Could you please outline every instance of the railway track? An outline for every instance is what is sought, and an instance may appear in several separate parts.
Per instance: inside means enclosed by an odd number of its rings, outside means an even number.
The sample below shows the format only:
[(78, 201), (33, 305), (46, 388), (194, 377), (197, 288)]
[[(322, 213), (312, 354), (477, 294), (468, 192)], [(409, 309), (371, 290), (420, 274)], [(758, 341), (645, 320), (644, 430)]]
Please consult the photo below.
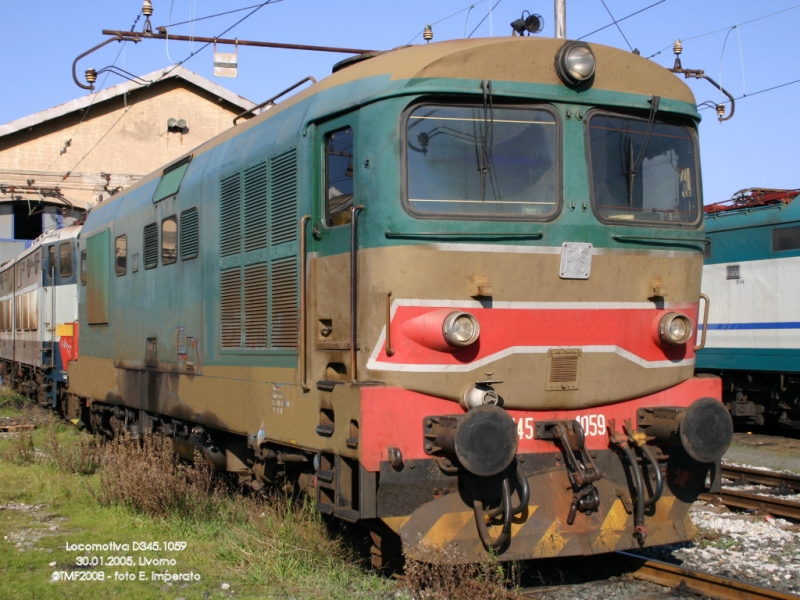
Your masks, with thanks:
[(722, 477), (738, 484), (762, 485), (770, 488), (773, 495), (766, 495), (759, 493), (740, 491), (726, 487), (718, 494), (702, 493), (699, 499), (712, 503), (721, 503), (729, 507), (734, 508), (759, 511), (778, 517), (800, 520), (800, 476), (728, 465), (722, 465)]
[[(688, 598), (695, 597), (712, 598), (716, 600), (797, 600), (800, 596), (791, 593), (747, 583), (732, 579), (678, 566), (660, 561), (649, 559), (625, 552), (618, 552), (608, 556), (605, 560), (613, 560), (618, 568), (635, 579), (670, 588), (673, 592), (665, 595), (662, 591), (649, 596), (638, 595), (636, 600), (661, 600), (675, 597)], [(536, 599), (557, 592), (564, 593), (565, 586), (544, 587), (523, 589), (519, 593), (526, 598)]]

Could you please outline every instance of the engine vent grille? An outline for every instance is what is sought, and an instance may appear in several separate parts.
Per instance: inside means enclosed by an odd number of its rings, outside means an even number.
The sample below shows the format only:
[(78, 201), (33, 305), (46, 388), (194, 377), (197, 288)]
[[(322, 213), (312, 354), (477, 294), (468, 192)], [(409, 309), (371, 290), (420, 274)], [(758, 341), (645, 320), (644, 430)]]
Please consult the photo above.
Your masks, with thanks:
[(158, 263), (158, 227), (157, 223), (152, 223), (145, 226), (144, 231), (144, 269), (151, 269), (157, 267)]
[(244, 170), (244, 215), (245, 227), (244, 248), (245, 252), (267, 247), (267, 170), (265, 161)]
[(199, 251), (199, 232), (198, 209), (194, 207), (182, 212), (180, 224), (180, 244), (181, 260), (196, 258)]
[(252, 349), (267, 349), (268, 318), (267, 305), (267, 263), (261, 263), (246, 267), (244, 273), (244, 313), (245, 317), (244, 330), (244, 347)]
[(298, 280), (298, 270), (297, 259), (295, 256), (273, 261), (272, 266), (272, 282), (271, 327), (272, 335), (271, 344), (272, 348), (295, 349), (298, 344), (299, 317), (297, 300)]
[(270, 190), (271, 200), (270, 204), (271, 236), (271, 246), (297, 240), (297, 179), (296, 148), (270, 159)]
[(220, 256), (227, 256), (241, 252), (241, 204), (240, 200), (241, 190), (241, 174), (237, 173), (221, 180), (220, 185)]
[(240, 348), (242, 343), (241, 284), (241, 271), (239, 267), (220, 272), (221, 300), (220, 304), (221, 314), (221, 344), (223, 348)]
[(582, 350), (577, 348), (566, 348), (564, 349), (550, 349), (548, 352), (548, 361), (546, 390), (574, 390), (578, 389), (580, 360), (582, 355)]

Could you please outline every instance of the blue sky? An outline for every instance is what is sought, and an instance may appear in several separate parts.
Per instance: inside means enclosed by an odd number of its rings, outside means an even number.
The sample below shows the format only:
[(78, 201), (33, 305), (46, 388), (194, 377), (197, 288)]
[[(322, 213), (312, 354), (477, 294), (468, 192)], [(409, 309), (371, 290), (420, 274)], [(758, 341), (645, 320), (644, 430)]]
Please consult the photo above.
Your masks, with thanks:
[[(795, 39), (800, 27), (800, 3), (796, 0), (604, 0), (567, 0), (567, 37), (629, 49), (629, 45), (663, 66), (673, 65), (672, 41), (683, 39), (683, 67), (702, 69), (738, 98), (734, 119), (720, 124), (712, 110), (704, 110), (700, 131), (705, 203), (722, 200), (747, 187), (799, 188), (798, 161), (792, 149), (800, 136), (800, 122), (794, 113), (794, 99), (800, 92), (800, 83), (758, 93), (800, 79)], [(281, 0), (265, 6), (224, 36), (244, 39), (382, 50), (422, 41), (423, 26), (433, 23), (434, 41), (466, 37), (509, 36), (509, 23), (526, 10), (544, 16), (544, 35), (553, 36), (553, 4), (551, 0), (300, 0)], [(4, 83), (0, 111), (0, 124), (58, 105), (87, 93), (73, 84), (71, 71), (74, 58), (105, 39), (102, 29), (129, 29), (141, 11), (142, 0), (64, 2), (60, 0), (3, 1), (0, 10), (5, 33), (0, 38), (0, 78)], [(206, 48), (183, 65), (257, 103), (311, 74), (319, 80), (328, 75), (333, 64), (348, 55), (239, 47), (239, 77), (235, 79), (213, 78), (212, 49)], [(202, 45), (183, 42), (144, 41), (136, 45), (112, 43), (78, 63), (79, 75), (88, 67), (99, 69), (112, 64), (136, 75), (154, 72), (186, 58)], [(153, 0), (153, 27), (259, 4), (261, 0)], [(246, 11), (170, 28), (174, 34), (215, 37), (251, 11)], [(698, 103), (723, 101), (724, 97), (705, 81), (690, 81)], [(608, 10), (617, 20), (647, 8), (619, 24), (591, 33), (612, 23)], [(123, 81), (112, 74), (104, 82), (105, 88)], [(217, 46), (220, 52), (233, 51), (230, 47)]]

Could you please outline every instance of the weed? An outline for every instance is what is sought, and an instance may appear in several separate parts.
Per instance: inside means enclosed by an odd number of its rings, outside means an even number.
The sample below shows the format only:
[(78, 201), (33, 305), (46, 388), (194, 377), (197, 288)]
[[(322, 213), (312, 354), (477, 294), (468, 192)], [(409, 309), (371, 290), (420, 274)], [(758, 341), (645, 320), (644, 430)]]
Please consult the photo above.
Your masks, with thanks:
[(515, 564), (505, 564), (492, 560), (482, 563), (458, 563), (458, 557), (445, 556), (442, 551), (431, 550), (429, 555), (425, 556), (425, 562), (406, 557), (405, 566), (405, 585), (412, 597), (418, 600), (444, 600), (503, 599), (517, 597), (507, 588), (514, 585), (517, 570)]
[(9, 439), (8, 443), (0, 448), (0, 458), (9, 462), (19, 465), (24, 465), (33, 463), (37, 457), (37, 452), (34, 445), (33, 438), (33, 430), (22, 430)]
[(167, 438), (147, 433), (141, 441), (124, 436), (116, 437), (102, 447), (102, 467), (99, 472), (98, 499), (102, 505), (121, 504), (152, 517), (165, 518), (172, 516), (179, 518), (199, 518), (213, 511), (219, 498), (212, 488), (212, 469), (197, 452), (193, 464), (185, 464), (174, 454), (172, 442)]
[(43, 452), (45, 456), (51, 460), (59, 470), (65, 473), (70, 473), (82, 475), (91, 475), (100, 467), (103, 450), (96, 437), (83, 433), (79, 434), (77, 442), (71, 439), (66, 443), (62, 443), (61, 437), (56, 427), (52, 427), (45, 431), (45, 436), (42, 441)]

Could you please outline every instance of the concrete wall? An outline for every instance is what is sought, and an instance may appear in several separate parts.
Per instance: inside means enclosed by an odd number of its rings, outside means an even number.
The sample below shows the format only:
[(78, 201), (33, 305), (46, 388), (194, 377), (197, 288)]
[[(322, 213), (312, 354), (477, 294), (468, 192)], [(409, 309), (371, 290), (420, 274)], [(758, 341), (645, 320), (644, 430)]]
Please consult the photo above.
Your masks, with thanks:
[[(82, 208), (97, 203), (98, 198), (107, 198), (113, 189), (129, 185), (232, 126), (232, 118), (243, 109), (181, 79), (174, 78), (119, 96), (28, 128), (0, 137), (0, 184), (49, 188), (59, 187), (67, 202)], [(18, 200), (40, 201), (43, 196), (36, 192), (17, 190), (16, 193), (0, 193), (0, 202)], [(167, 122), (170, 118), (185, 119), (187, 126), (183, 132), (168, 132)], [(47, 195), (47, 190), (43, 190), (44, 201), (60, 201)], [(0, 238), (5, 237), (0, 211)], [(72, 139), (65, 153), (60, 153), (68, 139)], [(100, 174), (109, 174), (110, 181)]]

